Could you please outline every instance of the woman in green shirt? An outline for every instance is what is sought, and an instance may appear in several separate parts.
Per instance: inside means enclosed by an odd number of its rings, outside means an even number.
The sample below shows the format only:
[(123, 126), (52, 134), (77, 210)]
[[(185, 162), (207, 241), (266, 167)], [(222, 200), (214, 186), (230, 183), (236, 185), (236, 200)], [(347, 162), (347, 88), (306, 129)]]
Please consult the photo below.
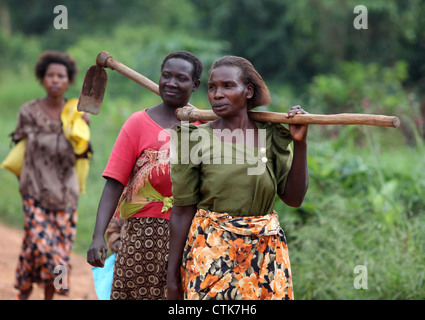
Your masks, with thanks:
[[(177, 128), (171, 172), (174, 203), (170, 224), (170, 248), (167, 285), (168, 299), (293, 299), (291, 270), (285, 236), (280, 226), (277, 214), (273, 209), (276, 194), (289, 206), (300, 207), (308, 187), (307, 148), (307, 125), (290, 125), (288, 130), (280, 124), (253, 122), (248, 116), (248, 111), (252, 108), (270, 103), (270, 95), (264, 81), (249, 61), (241, 57), (227, 56), (216, 61), (210, 71), (208, 86), (208, 97), (213, 110), (219, 116), (217, 120), (197, 127), (183, 124)], [(288, 118), (305, 111), (296, 105), (288, 113)], [(290, 145), (293, 140), (293, 151)]]

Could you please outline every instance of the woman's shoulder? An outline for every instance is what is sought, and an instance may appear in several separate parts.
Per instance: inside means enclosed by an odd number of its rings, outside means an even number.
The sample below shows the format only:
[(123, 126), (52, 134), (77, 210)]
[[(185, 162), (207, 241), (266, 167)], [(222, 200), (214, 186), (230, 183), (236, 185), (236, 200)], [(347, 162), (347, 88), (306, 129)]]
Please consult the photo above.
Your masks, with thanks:
[(18, 118), (20, 118), (22, 122), (26, 119), (33, 119), (37, 113), (37, 110), (39, 110), (39, 100), (41, 99), (33, 99), (35, 100), (28, 101), (21, 105), (18, 111)]
[(125, 121), (123, 125), (123, 127), (127, 130), (131, 130), (131, 131), (136, 129), (145, 128), (149, 123), (149, 119), (147, 115), (146, 110), (140, 110), (131, 114)]
[(26, 102), (22, 104), (19, 110), (19, 111), (24, 112), (34, 111), (39, 105), (40, 98), (39, 100), (38, 98)]
[(143, 119), (148, 117), (147, 116), (146, 110), (140, 110), (135, 112), (134, 112), (128, 117), (126, 121), (131, 121)]
[(187, 122), (188, 121), (182, 121), (184, 122), (177, 123), (171, 128), (180, 134), (183, 130), (184, 131), (192, 132), (199, 129), (208, 129), (209, 127), (209, 123), (196, 124)]
[(273, 136), (274, 137), (285, 139), (289, 139), (292, 140), (291, 136), (289, 132), (289, 129), (287, 128), (283, 125), (279, 123), (261, 122), (256, 122), (258, 128), (261, 129), (266, 129), (268, 134)]
[(275, 154), (279, 154), (288, 148), (292, 141), (292, 138), (290, 134), (288, 129), (283, 125), (279, 123), (257, 122), (257, 127), (260, 129), (266, 129), (266, 133), (267, 149), (271, 152)]

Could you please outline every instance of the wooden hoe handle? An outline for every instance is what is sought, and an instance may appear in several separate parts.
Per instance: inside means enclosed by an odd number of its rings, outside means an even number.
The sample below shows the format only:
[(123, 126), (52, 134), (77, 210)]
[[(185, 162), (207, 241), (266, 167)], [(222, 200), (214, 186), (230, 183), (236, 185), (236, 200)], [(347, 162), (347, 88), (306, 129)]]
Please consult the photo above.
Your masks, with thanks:
[[(329, 115), (309, 114), (298, 114), (291, 118), (287, 118), (285, 113), (254, 111), (249, 112), (251, 119), (256, 121), (277, 123), (294, 124), (349, 125), (367, 125), (398, 128), (400, 124), (399, 118), (392, 116), (365, 114), (356, 114), (346, 113)], [(139, 84), (159, 96), (159, 86), (151, 80), (116, 60), (106, 51), (101, 51), (97, 57), (96, 62), (99, 67), (108, 68), (115, 70)], [(176, 109), (176, 115), (179, 120), (192, 122), (200, 120), (205, 122), (214, 120), (219, 117), (214, 114), (212, 110), (201, 110), (189, 104), (188, 106)]]
[(159, 85), (137, 72), (114, 59), (112, 57), (107, 51), (103, 51), (98, 54), (96, 61), (97, 65), (104, 68), (106, 67), (115, 70), (134, 81), (154, 93), (159, 95)]
[[(286, 113), (267, 112), (259, 111), (250, 111), (249, 114), (251, 119), (262, 122), (282, 123), (289, 124), (310, 124), (333, 125), (367, 125), (387, 127), (399, 127), (400, 123), (399, 119), (395, 116), (391, 116), (368, 114), (360, 114), (346, 113), (329, 115), (309, 114), (298, 114), (291, 118), (286, 118)], [(183, 107), (176, 110), (177, 118), (183, 121), (193, 122), (198, 120), (206, 122), (214, 120), (219, 117), (210, 110), (202, 110), (190, 107)]]

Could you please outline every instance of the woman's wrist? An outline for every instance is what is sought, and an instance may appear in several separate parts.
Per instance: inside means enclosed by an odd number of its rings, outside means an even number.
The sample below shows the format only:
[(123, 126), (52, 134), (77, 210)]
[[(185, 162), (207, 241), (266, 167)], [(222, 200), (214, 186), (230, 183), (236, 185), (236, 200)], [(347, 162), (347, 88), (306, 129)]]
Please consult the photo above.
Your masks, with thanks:
[(307, 139), (303, 139), (299, 141), (295, 140), (293, 140), (294, 147), (301, 148), (307, 148)]

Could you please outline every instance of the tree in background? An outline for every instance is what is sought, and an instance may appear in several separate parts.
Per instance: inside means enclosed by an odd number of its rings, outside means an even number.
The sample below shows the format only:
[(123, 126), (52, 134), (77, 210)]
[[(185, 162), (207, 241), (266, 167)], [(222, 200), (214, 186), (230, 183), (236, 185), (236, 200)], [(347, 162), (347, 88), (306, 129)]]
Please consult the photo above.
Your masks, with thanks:
[(425, 13), (425, 2), (418, 0), (399, 0), (393, 1), (377, 0), (369, 1), (365, 4), (368, 10), (368, 30), (356, 30), (353, 26), (353, 21), (356, 16), (352, 11), (359, 3), (354, 0), (343, 1), (333, 0), (322, 1), (314, 0), (299, 0), (295, 1), (277, 0), (248, 1), (244, 0), (218, 1), (192, 0), (199, 12), (200, 18), (198, 22), (200, 29), (205, 30), (212, 36), (230, 42), (232, 54), (242, 55), (253, 61), (265, 78), (287, 82), (303, 87), (315, 75), (321, 73), (331, 73), (335, 71), (339, 62), (353, 60), (364, 63), (374, 62), (386, 66), (394, 64), (401, 59), (408, 63), (409, 76), (405, 83), (417, 86), (423, 91), (425, 90), (425, 61), (422, 53), (425, 48), (425, 21), (422, 17)]
[[(107, 39), (117, 34), (116, 30), (124, 25), (131, 35), (134, 31), (150, 28), (152, 35), (148, 39), (162, 43), (173, 42), (179, 35), (221, 43), (219, 53), (244, 56), (253, 62), (268, 82), (289, 84), (297, 94), (303, 92), (315, 75), (337, 72), (342, 61), (355, 61), (366, 64), (375, 63), (384, 67), (391, 67), (401, 60), (407, 63), (408, 75), (404, 81), (405, 85), (421, 94), (425, 93), (425, 61), (422, 54), (425, 48), (425, 2), (420, 0), (378, 0), (368, 1), (365, 5), (368, 11), (368, 29), (357, 30), (352, 26), (356, 15), (353, 11), (358, 4), (357, 0), (338, 1), (334, 0), (321, 1), (317, 0), (264, 0), (260, 1), (238, 0), (157, 0), (125, 0), (62, 1), (68, 7), (69, 29), (60, 33), (52, 27), (53, 9), (58, 3), (53, 0), (0, 0), (0, 12), (3, 34), (0, 40), (0, 48), (3, 55), (2, 60), (12, 58), (16, 61), (22, 56), (13, 41), (9, 44), (10, 37), (37, 37), (42, 49), (65, 49), (79, 42), (82, 38)], [(211, 50), (206, 46), (197, 51)], [(0, 61), (8, 64), (12, 61)], [(196, 49), (196, 42), (191, 47)]]

